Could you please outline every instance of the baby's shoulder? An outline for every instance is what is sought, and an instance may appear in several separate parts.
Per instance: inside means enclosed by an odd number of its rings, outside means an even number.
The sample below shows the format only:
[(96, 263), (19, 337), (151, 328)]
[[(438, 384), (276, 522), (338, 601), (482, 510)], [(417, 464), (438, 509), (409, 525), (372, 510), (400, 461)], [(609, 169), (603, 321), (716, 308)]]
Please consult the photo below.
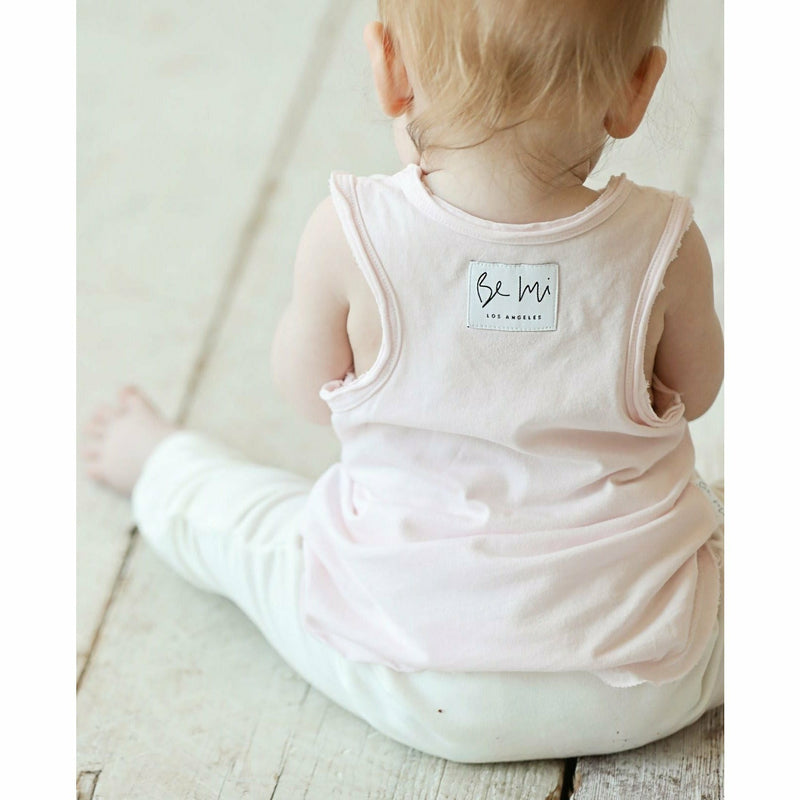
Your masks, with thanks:
[(337, 208), (332, 196), (328, 195), (316, 207), (307, 221), (298, 245), (294, 266), (295, 294), (302, 292), (309, 295), (322, 295), (331, 298), (339, 298), (346, 307), (354, 285), (360, 280), (360, 271), (355, 261), (353, 248), (341, 219), (341, 211)]
[(656, 254), (665, 267), (664, 288), (668, 296), (678, 297), (696, 283), (698, 275), (709, 276), (711, 271), (711, 261), (704, 237), (694, 219), (694, 209), (690, 199), (675, 191), (630, 182), (629, 212), (638, 216), (651, 218), (655, 229), (661, 232), (660, 246), (665, 250)]
[[(689, 198), (673, 191), (627, 181), (629, 186), (625, 201), (621, 208), (621, 222), (626, 230), (633, 231), (641, 238), (651, 267), (650, 272), (659, 272), (667, 296), (677, 296), (682, 286), (693, 281), (697, 272), (710, 270), (710, 261), (704, 239), (694, 220), (694, 209)], [(659, 297), (662, 303), (667, 298)]]
[(675, 191), (635, 183), (631, 181), (627, 213), (641, 220), (643, 229), (650, 227), (657, 246), (652, 255), (653, 264), (662, 275), (658, 304), (667, 307), (684, 303), (690, 295), (695, 296), (698, 283), (707, 284), (711, 281), (712, 265), (706, 242), (694, 218), (694, 209), (689, 198)]
[(680, 239), (667, 269), (664, 280), (664, 292), (672, 306), (693, 305), (699, 296), (713, 300), (713, 271), (711, 257), (704, 237), (695, 221), (690, 221)]
[[(333, 197), (329, 194), (317, 205), (308, 220), (303, 231), (300, 242), (299, 252), (308, 256), (311, 262), (323, 264), (350, 253), (349, 247), (335, 205)], [(320, 260), (320, 255), (326, 256)]]

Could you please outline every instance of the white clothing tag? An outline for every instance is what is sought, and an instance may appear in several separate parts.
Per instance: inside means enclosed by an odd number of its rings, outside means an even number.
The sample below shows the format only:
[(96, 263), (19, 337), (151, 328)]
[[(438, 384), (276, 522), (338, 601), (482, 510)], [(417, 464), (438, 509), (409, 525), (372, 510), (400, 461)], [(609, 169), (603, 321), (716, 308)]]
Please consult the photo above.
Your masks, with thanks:
[(470, 261), (468, 287), (468, 314), (467, 327), (474, 328), (513, 331), (551, 331), (557, 329), (558, 265), (554, 263), (542, 264), (511, 264)]

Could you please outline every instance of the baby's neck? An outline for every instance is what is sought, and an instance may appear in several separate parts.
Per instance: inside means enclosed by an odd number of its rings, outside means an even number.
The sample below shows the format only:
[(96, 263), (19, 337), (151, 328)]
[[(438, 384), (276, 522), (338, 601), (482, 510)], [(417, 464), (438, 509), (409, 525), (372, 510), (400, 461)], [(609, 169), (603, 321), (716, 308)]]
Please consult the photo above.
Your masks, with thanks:
[(590, 160), (571, 170), (544, 162), (535, 164), (535, 174), (525, 168), (519, 159), (486, 144), (463, 150), (439, 150), (423, 158), (420, 165), (425, 175), (425, 183), (435, 196), (468, 213), (484, 219), (507, 223), (522, 223), (555, 220), (578, 213), (598, 197), (598, 193), (583, 185), (593, 166)]

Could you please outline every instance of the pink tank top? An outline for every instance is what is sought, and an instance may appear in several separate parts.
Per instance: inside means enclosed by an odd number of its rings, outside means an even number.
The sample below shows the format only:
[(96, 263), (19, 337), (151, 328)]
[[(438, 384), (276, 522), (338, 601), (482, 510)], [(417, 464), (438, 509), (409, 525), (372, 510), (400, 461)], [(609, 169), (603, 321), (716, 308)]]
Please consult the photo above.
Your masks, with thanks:
[(361, 178), (335, 173), (330, 180), (333, 200), (351, 249), (377, 300), (384, 335), (376, 363), (365, 374), (326, 384), (321, 390), (342, 446), (341, 460), (316, 481), (304, 526), (305, 575), (300, 606), (306, 628), (350, 659), (383, 664), (401, 671), (590, 671), (614, 686), (667, 682), (685, 675), (699, 659), (714, 631), (720, 587), (716, 508), (695, 481), (694, 453), (680, 396), (653, 378), (653, 391), (666, 393), (668, 410), (659, 418), (650, 407), (643, 364), (646, 327), (652, 305), (693, 213), (688, 200), (615, 177), (597, 200), (576, 215), (555, 221), (526, 224), (496, 223), (473, 217), (432, 196), (425, 186), (420, 169), (413, 164), (395, 175)]

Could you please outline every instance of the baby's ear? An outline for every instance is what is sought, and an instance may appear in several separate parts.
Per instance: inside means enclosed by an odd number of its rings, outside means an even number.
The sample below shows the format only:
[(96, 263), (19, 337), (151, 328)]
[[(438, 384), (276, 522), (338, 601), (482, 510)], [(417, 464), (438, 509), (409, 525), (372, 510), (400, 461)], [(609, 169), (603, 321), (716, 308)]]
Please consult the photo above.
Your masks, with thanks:
[(619, 97), (615, 98), (614, 104), (607, 114), (604, 120), (605, 129), (612, 138), (621, 139), (631, 136), (639, 127), (658, 83), (665, 69), (667, 57), (663, 48), (654, 45), (648, 51)]
[(370, 22), (365, 27), (363, 36), (368, 52), (379, 101), (384, 113), (391, 117), (398, 117), (408, 110), (413, 100), (413, 91), (402, 59), (393, 41), (383, 25), (379, 22)]

